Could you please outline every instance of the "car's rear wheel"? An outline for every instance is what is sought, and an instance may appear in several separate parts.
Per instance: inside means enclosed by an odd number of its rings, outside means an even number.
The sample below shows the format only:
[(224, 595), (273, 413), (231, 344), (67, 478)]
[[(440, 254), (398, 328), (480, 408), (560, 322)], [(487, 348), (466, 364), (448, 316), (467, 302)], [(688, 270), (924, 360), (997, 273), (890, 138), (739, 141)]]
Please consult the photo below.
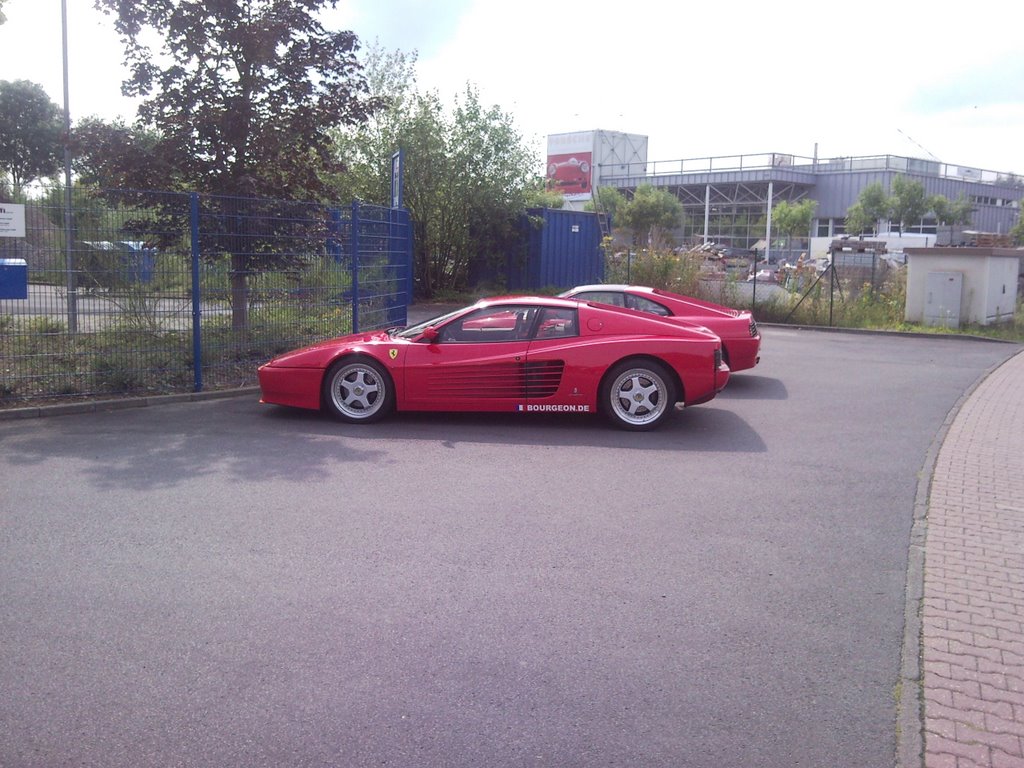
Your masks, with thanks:
[(628, 430), (645, 430), (652, 429), (662, 423), (674, 409), (675, 397), (673, 380), (663, 366), (653, 361), (627, 361), (612, 369), (606, 377), (601, 391), (601, 404), (607, 415), (615, 425)]
[(328, 411), (337, 419), (352, 423), (368, 423), (379, 420), (394, 408), (394, 394), (390, 377), (381, 365), (369, 359), (350, 359), (337, 362), (328, 371), (323, 384), (323, 400)]

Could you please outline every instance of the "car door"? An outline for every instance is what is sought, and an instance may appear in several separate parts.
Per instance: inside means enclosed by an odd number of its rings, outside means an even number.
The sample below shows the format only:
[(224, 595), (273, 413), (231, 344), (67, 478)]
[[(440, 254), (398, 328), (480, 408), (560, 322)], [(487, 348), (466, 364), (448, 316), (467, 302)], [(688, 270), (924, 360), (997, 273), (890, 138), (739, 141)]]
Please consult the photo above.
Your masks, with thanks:
[(602, 362), (595, 354), (595, 349), (580, 344), (578, 310), (560, 307), (547, 307), (539, 310), (528, 353), (526, 366), (527, 412), (589, 412), (593, 407), (595, 371), (600, 371)]
[(437, 340), (409, 345), (405, 352), (404, 370), (406, 395), (402, 406), (411, 410), (486, 411), (517, 410), (526, 403), (526, 355), (529, 343), (528, 336), (537, 308), (526, 305), (503, 305), (484, 308), (461, 316), (439, 327)]

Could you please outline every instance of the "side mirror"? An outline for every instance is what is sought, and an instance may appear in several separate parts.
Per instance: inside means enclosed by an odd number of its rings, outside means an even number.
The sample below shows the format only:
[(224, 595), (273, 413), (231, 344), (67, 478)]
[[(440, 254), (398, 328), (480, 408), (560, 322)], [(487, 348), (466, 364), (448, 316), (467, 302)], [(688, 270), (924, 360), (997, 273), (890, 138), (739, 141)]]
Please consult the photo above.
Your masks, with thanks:
[(440, 335), (438, 329), (432, 326), (428, 326), (422, 333), (420, 340), (429, 343), (433, 343), (437, 341)]

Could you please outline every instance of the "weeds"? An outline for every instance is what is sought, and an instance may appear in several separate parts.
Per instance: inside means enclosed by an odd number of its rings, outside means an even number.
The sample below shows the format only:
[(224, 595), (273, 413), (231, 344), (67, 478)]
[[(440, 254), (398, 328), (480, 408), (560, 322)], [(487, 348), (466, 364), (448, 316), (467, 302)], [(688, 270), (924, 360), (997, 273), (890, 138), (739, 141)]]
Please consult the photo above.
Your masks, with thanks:
[[(844, 279), (832, 287), (827, 277), (793, 292), (758, 292), (754, 315), (759, 322), (855, 328), (881, 330), (963, 334), (1024, 343), (1024, 304), (1019, 299), (1013, 318), (987, 325), (967, 324), (951, 330), (906, 322), (906, 271), (882, 271), (875, 283)], [(629, 255), (623, 252), (605, 256), (606, 283), (629, 283), (662, 288), (739, 309), (750, 308), (750, 291), (743, 291), (737, 275), (732, 272), (722, 279), (702, 279), (701, 256), (646, 251)]]
[(700, 268), (703, 257), (688, 253), (678, 253), (668, 250), (646, 250), (639, 253), (629, 252), (612, 255), (606, 262), (606, 283), (627, 283), (665, 289), (679, 293), (692, 295), (696, 293), (700, 279)]

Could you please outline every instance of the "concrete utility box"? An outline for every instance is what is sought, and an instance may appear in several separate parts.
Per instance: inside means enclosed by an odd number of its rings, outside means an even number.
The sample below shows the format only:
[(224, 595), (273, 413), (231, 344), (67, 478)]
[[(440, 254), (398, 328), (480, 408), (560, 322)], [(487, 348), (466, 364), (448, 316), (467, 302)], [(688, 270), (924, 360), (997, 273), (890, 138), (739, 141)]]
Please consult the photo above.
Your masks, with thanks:
[(27, 271), (27, 264), (24, 259), (16, 258), (2, 258), (0, 262), (0, 299), (27, 299), (27, 288), (28, 284)]
[(973, 248), (938, 247), (934, 248), (909, 248), (905, 251), (907, 258), (907, 292), (905, 318), (908, 322), (927, 323), (926, 305), (940, 300), (950, 302), (956, 289), (951, 285), (945, 287), (944, 299), (938, 296), (939, 282), (946, 278), (930, 278), (931, 273), (957, 273), (961, 275), (959, 323), (983, 325), (1011, 321), (1014, 317), (1017, 301), (1017, 283), (1020, 266), (1021, 251), (1004, 248)]
[(950, 328), (959, 328), (961, 320), (961, 311), (963, 287), (963, 274), (959, 272), (929, 272), (926, 279), (926, 294), (924, 314), (924, 325), (929, 326), (940, 326)]

